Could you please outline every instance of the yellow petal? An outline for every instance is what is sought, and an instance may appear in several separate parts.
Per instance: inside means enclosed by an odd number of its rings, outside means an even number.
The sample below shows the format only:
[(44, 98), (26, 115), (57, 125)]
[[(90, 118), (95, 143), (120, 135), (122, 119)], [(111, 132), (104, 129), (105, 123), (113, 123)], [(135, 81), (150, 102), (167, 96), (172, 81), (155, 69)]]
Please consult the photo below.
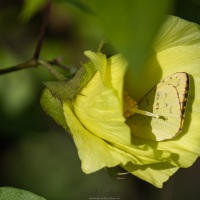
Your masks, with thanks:
[[(116, 143), (131, 144), (131, 136), (129, 126), (125, 123), (125, 119), (123, 115), (122, 93), (123, 83), (123, 79), (125, 71), (125, 62), (120, 60), (118, 56), (113, 58), (112, 57), (105, 63), (105, 58), (100, 53), (86, 52), (86, 54), (92, 61), (95, 65), (97, 72), (77, 97), (74, 103), (74, 110), (77, 117), (86, 128), (94, 134), (101, 138)], [(106, 67), (106, 69), (101, 69), (101, 67), (104, 68)]]
[(84, 128), (80, 122), (78, 120), (70, 108), (68, 104), (69, 103), (64, 103), (63, 106), (64, 113), (66, 120), (71, 132), (78, 151), (79, 156), (82, 162), (82, 170), (86, 173), (90, 173), (98, 170), (106, 166), (110, 167), (118, 165), (120, 161), (114, 158), (116, 158), (115, 152), (113, 152), (111, 147), (101, 139), (97, 137)]
[(105, 167), (113, 167), (119, 165), (126, 165), (128, 161), (129, 162), (133, 162), (135, 164), (140, 164), (141, 166), (142, 162), (137, 157), (117, 148), (98, 137), (93, 134), (86, 129), (80, 122), (76, 117), (72, 111), (70, 106), (69, 103), (65, 102), (63, 104), (63, 108), (66, 121), (69, 127), (71, 132), (78, 151), (79, 156), (82, 162), (82, 170), (86, 173), (91, 173)]
[(169, 49), (175, 47), (181, 46), (185, 46), (198, 45), (199, 39), (199, 29), (200, 31), (199, 25), (182, 19), (178, 17), (172, 16), (168, 16), (168, 17), (160, 31), (157, 38), (156, 39), (154, 44), (154, 48), (156, 52), (160, 52), (166, 49)]
[(114, 90), (118, 96), (119, 100), (122, 101), (123, 99), (123, 82), (124, 76), (126, 72), (127, 66), (128, 65), (126, 61), (124, 60), (120, 54), (114, 55), (108, 59), (107, 60), (105, 55), (100, 53), (95, 53), (91, 51), (85, 51), (84, 53), (87, 57), (91, 59), (99, 73), (100, 73), (102, 81), (107, 87), (109, 87)]
[[(175, 35), (177, 40), (173, 40), (167, 44), (172, 48), (165, 48), (166, 44), (162, 46), (160, 42), (159, 49), (164, 49), (157, 54), (157, 58), (159, 62), (162, 67), (163, 73), (162, 77), (166, 76), (174, 72), (179, 71), (183, 71), (188, 73), (190, 79), (188, 100), (186, 110), (184, 126), (182, 132), (173, 140), (166, 142), (157, 144), (159, 149), (166, 149), (170, 147), (171, 151), (178, 153), (180, 156), (180, 161), (183, 167), (187, 167), (191, 165), (197, 158), (197, 154), (200, 155), (200, 136), (199, 132), (200, 126), (199, 122), (200, 116), (200, 92), (199, 88), (200, 82), (200, 73), (199, 69), (200, 57), (200, 27), (193, 23), (188, 22), (179, 18), (171, 18), (168, 20), (174, 22), (179, 22), (178, 27), (177, 25), (172, 29), (174, 23), (170, 24), (170, 23), (167, 24), (172, 31), (168, 37)], [(186, 151), (196, 154), (194, 156), (185, 154), (185, 150)], [(180, 38), (178, 41), (178, 37)]]
[[(184, 125), (182, 131), (176, 138), (162, 142), (153, 142), (140, 139), (140, 142), (148, 144), (158, 149), (171, 152), (177, 154), (178, 158), (173, 161), (177, 161), (176, 166), (190, 167), (200, 154), (200, 133), (199, 135), (200, 125), (199, 121), (200, 117), (200, 92), (199, 88), (200, 84), (200, 72), (199, 68), (200, 58), (200, 31), (199, 26), (176, 17), (169, 17), (161, 32), (155, 45), (156, 53), (152, 54), (150, 60), (151, 62), (147, 63), (145, 70), (141, 78), (137, 80), (133, 80), (133, 93), (138, 94), (138, 100), (142, 98), (145, 94), (149, 90), (162, 79), (176, 72), (186, 72), (189, 74), (190, 84), (188, 100), (186, 109)], [(147, 81), (143, 85), (143, 80)], [(152, 67), (152, 63), (156, 64)], [(137, 89), (136, 86), (140, 86)]]
[(73, 112), (68, 102), (63, 102), (63, 108), (66, 121), (69, 127), (75, 143), (78, 150), (79, 157), (82, 162), (82, 170), (86, 173), (91, 173), (105, 167), (113, 167), (119, 165), (125, 166), (129, 162), (135, 165), (139, 165), (141, 166), (145, 164), (154, 163), (166, 162), (171, 156), (169, 153), (156, 150), (146, 148), (146, 146), (142, 146), (138, 148), (131, 148), (131, 152), (127, 152), (128, 148), (124, 151), (122, 147), (116, 146), (116, 147), (112, 144), (108, 143), (100, 138), (96, 136), (89, 131), (82, 125)]
[(150, 183), (159, 188), (162, 188), (163, 184), (163, 182), (167, 181), (171, 175), (175, 173), (178, 169), (178, 167), (175, 167), (168, 163), (145, 165), (141, 166), (137, 165), (133, 165), (132, 163), (129, 163), (125, 166), (122, 167), (134, 175)]

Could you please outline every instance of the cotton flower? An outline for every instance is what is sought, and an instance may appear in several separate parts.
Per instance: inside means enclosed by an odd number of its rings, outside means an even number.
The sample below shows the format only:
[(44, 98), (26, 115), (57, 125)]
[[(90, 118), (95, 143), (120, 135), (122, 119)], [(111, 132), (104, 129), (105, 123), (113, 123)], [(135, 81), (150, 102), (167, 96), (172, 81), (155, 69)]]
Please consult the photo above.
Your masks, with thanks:
[[(89, 64), (85, 64), (81, 74), (80, 71), (72, 80), (66, 83), (66, 87), (62, 86), (62, 90), (68, 91), (64, 94), (57, 92), (54, 86), (48, 84), (42, 99), (49, 97), (53, 99), (57, 106), (51, 109), (59, 109), (59, 117), (57, 117), (50, 111), (47, 112), (53, 116), (55, 120), (66, 128), (68, 127), (77, 148), (83, 172), (87, 173), (91, 173), (106, 167), (113, 167), (119, 165), (132, 174), (160, 188), (166, 180), (181, 167), (185, 168), (191, 166), (198, 157), (200, 153), (200, 137), (199, 130), (200, 126), (199, 122), (200, 116), (200, 94), (199, 90), (200, 80), (200, 72), (199, 68), (200, 58), (200, 33), (199, 26), (176, 17), (170, 16), (164, 24), (152, 47), (153, 51), (146, 63), (140, 75), (137, 79), (132, 79), (127, 76), (128, 64), (122, 56), (118, 54), (108, 58), (103, 53), (95, 53), (91, 51), (86, 51), (85, 54), (91, 61)], [(161, 80), (176, 72), (185, 72), (189, 74), (190, 81), (188, 98), (184, 124), (182, 131), (175, 137), (168, 140), (161, 141), (145, 139), (135, 135), (131, 125), (133, 119), (131, 117), (135, 113), (129, 113), (129, 108), (125, 109), (127, 102), (137, 109), (137, 102)], [(46, 110), (51, 110), (45, 107), (45, 100), (43, 106)]]

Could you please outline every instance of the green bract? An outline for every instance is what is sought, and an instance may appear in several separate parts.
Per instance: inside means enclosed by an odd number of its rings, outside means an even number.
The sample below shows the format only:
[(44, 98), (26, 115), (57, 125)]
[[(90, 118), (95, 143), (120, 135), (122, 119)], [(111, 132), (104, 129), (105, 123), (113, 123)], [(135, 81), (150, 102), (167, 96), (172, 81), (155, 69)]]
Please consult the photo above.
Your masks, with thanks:
[[(91, 173), (105, 167), (111, 167), (119, 165), (131, 173), (148, 182), (160, 188), (167, 179), (181, 167), (187, 167), (191, 166), (200, 154), (200, 137), (199, 130), (200, 126), (199, 122), (200, 114), (200, 94), (198, 87), (200, 84), (200, 73), (199, 69), (200, 57), (200, 33), (199, 26), (176, 17), (170, 16), (166, 21), (154, 43), (152, 52), (138, 79), (131, 79), (128, 72), (127, 63), (120, 55), (115, 55), (107, 59), (104, 54), (87, 51), (84, 54), (92, 61), (82, 67), (74, 78), (67, 82), (47, 83), (41, 101), (44, 108), (56, 121), (71, 133), (78, 151), (79, 156), (82, 163), (82, 170), (86, 173)], [(190, 77), (190, 87), (184, 125), (182, 132), (175, 138), (165, 141), (152, 141), (133, 136), (131, 132), (131, 126), (127, 125), (126, 120), (123, 114), (123, 90), (128, 91), (134, 99), (138, 101), (155, 85), (162, 79), (176, 72), (184, 72), (188, 73)], [(131, 124), (131, 117), (128, 122)]]

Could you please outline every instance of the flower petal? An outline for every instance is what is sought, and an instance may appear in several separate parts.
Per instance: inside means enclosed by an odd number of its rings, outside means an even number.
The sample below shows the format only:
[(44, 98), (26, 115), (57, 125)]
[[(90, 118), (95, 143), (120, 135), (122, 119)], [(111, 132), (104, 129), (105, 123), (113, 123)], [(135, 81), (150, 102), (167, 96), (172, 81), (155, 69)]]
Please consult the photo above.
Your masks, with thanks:
[[(199, 133), (200, 125), (199, 121), (200, 117), (200, 77), (200, 72), (199, 68), (200, 58), (200, 33), (199, 26), (176, 17), (169, 17), (161, 32), (162, 35), (158, 36), (158, 40), (155, 46), (157, 53), (151, 55), (151, 60), (156, 60), (157, 67), (151, 67), (152, 62), (148, 63), (142, 76), (141, 81), (139, 78), (135, 83), (133, 79), (133, 93), (137, 93), (138, 90), (140, 90), (139, 94), (137, 97), (139, 100), (149, 90), (156, 84), (155, 81), (160, 82), (158, 81), (176, 72), (187, 72), (190, 78), (188, 102), (187, 102), (184, 125), (182, 131), (177, 137), (167, 141), (161, 142), (154, 142), (140, 139), (140, 142), (144, 142), (149, 144), (150, 146), (154, 146), (158, 149), (165, 151), (169, 151), (174, 153), (178, 155), (179, 159), (175, 166), (190, 167), (200, 154), (200, 135)], [(160, 67), (162, 70), (162, 74), (157, 72)], [(147, 80), (145, 84), (142, 84), (143, 80)], [(139, 85), (140, 89), (135, 88)], [(163, 39), (165, 36), (166, 40)]]
[(94, 135), (85, 128), (76, 117), (72, 111), (70, 107), (69, 103), (65, 102), (63, 105), (64, 114), (68, 125), (72, 134), (75, 143), (78, 150), (78, 153), (80, 158), (82, 162), (82, 170), (86, 173), (91, 173), (100, 169), (104, 167), (112, 167), (116, 166), (120, 164), (124, 165), (128, 162), (131, 161), (135, 163), (138, 163), (137, 158), (134, 158), (134, 156), (127, 154), (129, 153), (124, 152), (117, 148), (105, 142), (105, 141), (98, 137)]
[(85, 51), (84, 53), (87, 57), (91, 59), (91, 60), (94, 64), (96, 68), (99, 72), (101, 74), (101, 78), (103, 82), (106, 86), (110, 87), (115, 90), (116, 94), (118, 94), (118, 97), (121, 102), (124, 99), (122, 98), (123, 94), (123, 81), (124, 77), (127, 67), (128, 63), (124, 60), (120, 54), (117, 54), (107, 59), (105, 55), (100, 53), (95, 53), (91, 51)]
[(64, 101), (63, 106), (64, 113), (66, 120), (71, 132), (78, 151), (79, 156), (82, 162), (82, 170), (86, 173), (91, 173), (100, 169), (104, 167), (113, 167), (119, 165), (125, 166), (129, 162), (135, 165), (142, 165), (151, 163), (155, 163), (166, 162), (171, 156), (171, 154), (161, 151), (151, 149), (153, 148), (148, 149), (144, 146), (137, 148), (130, 148), (131, 150), (129, 154), (128, 150), (128, 146), (124, 152), (123, 148), (116, 147), (112, 144), (110, 144), (93, 134), (84, 127), (77, 118), (72, 111), (69, 103)]
[(119, 54), (116, 55), (111, 57), (107, 60), (108, 64), (111, 68), (111, 79), (113, 88), (118, 96), (119, 100), (121, 104), (122, 106), (123, 104), (123, 90), (124, 85), (122, 81), (123, 78), (124, 80), (124, 76), (126, 72), (127, 66), (127, 62), (122, 58), (123, 57)]
[(168, 17), (160, 31), (157, 38), (156, 39), (154, 45), (154, 49), (158, 52), (175, 47), (182, 46), (189, 46), (198, 44), (199, 40), (199, 29), (200, 31), (199, 25), (191, 22), (189, 22), (178, 17), (172, 16), (168, 16)]
[[(168, 26), (168, 30), (173, 30), (168, 37), (175, 35), (180, 38), (178, 47), (176, 40), (171, 40), (173, 41), (167, 43), (172, 47), (166, 50), (165, 43), (164, 48), (159, 40), (160, 44), (159, 48), (163, 50), (157, 54), (157, 58), (159, 62), (162, 67), (164, 77), (174, 72), (179, 71), (183, 71), (188, 73), (190, 79), (188, 100), (186, 110), (184, 126), (182, 131), (175, 139), (168, 142), (158, 143), (158, 149), (166, 149), (170, 147), (170, 151), (177, 152), (180, 156), (181, 150), (180, 162), (182, 158), (181, 164), (185, 167), (189, 166), (197, 159), (197, 155), (200, 155), (200, 144), (199, 146), (200, 138), (199, 132), (200, 126), (199, 122), (200, 116), (200, 77), (199, 65), (200, 61), (200, 27), (196, 24), (188, 22), (179, 18), (174, 17), (170, 17), (167, 26)], [(191, 154), (186, 157), (185, 151), (190, 152), (195, 154), (193, 155)], [(177, 22), (177, 26), (173, 26), (173, 23), (171, 25), (169, 22)]]
[(174, 166), (168, 163), (164, 163), (160, 164), (160, 163), (153, 164), (140, 166), (138, 165), (134, 165), (131, 163), (129, 163), (126, 165), (122, 167), (132, 174), (150, 183), (159, 188), (162, 188), (163, 184), (163, 182), (167, 181), (171, 175), (173, 175), (178, 169), (178, 167), (174, 167)]
[[(88, 84), (82, 90), (80, 95), (78, 95), (74, 103), (74, 110), (77, 117), (86, 128), (94, 134), (101, 138), (115, 143), (131, 144), (131, 136), (129, 126), (125, 123), (125, 119), (123, 115), (122, 93), (123, 83), (123, 79), (125, 71), (125, 66), (124, 61), (120, 62), (121, 61), (118, 57), (110, 58), (105, 65), (105, 58), (100, 53), (86, 52), (86, 54), (92, 61), (95, 65), (96, 69), (98, 70)], [(114, 72), (111, 77), (111, 71), (115, 71)], [(101, 67), (104, 68), (106, 67), (106, 69), (101, 69)]]

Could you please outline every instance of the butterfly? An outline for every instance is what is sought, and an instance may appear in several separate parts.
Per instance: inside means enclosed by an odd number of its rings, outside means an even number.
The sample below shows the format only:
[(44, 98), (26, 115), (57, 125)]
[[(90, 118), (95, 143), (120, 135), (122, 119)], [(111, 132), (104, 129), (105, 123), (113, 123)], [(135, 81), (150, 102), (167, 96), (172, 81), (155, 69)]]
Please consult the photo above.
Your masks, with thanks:
[(141, 100), (138, 104), (138, 111), (131, 117), (131, 121), (128, 120), (127, 122), (131, 127), (132, 134), (138, 137), (150, 140), (162, 141), (174, 138), (178, 134), (180, 133), (183, 127), (184, 120), (187, 101), (188, 94), (189, 90), (189, 75), (185, 72), (177, 72), (167, 77), (162, 80), (147, 93)]

